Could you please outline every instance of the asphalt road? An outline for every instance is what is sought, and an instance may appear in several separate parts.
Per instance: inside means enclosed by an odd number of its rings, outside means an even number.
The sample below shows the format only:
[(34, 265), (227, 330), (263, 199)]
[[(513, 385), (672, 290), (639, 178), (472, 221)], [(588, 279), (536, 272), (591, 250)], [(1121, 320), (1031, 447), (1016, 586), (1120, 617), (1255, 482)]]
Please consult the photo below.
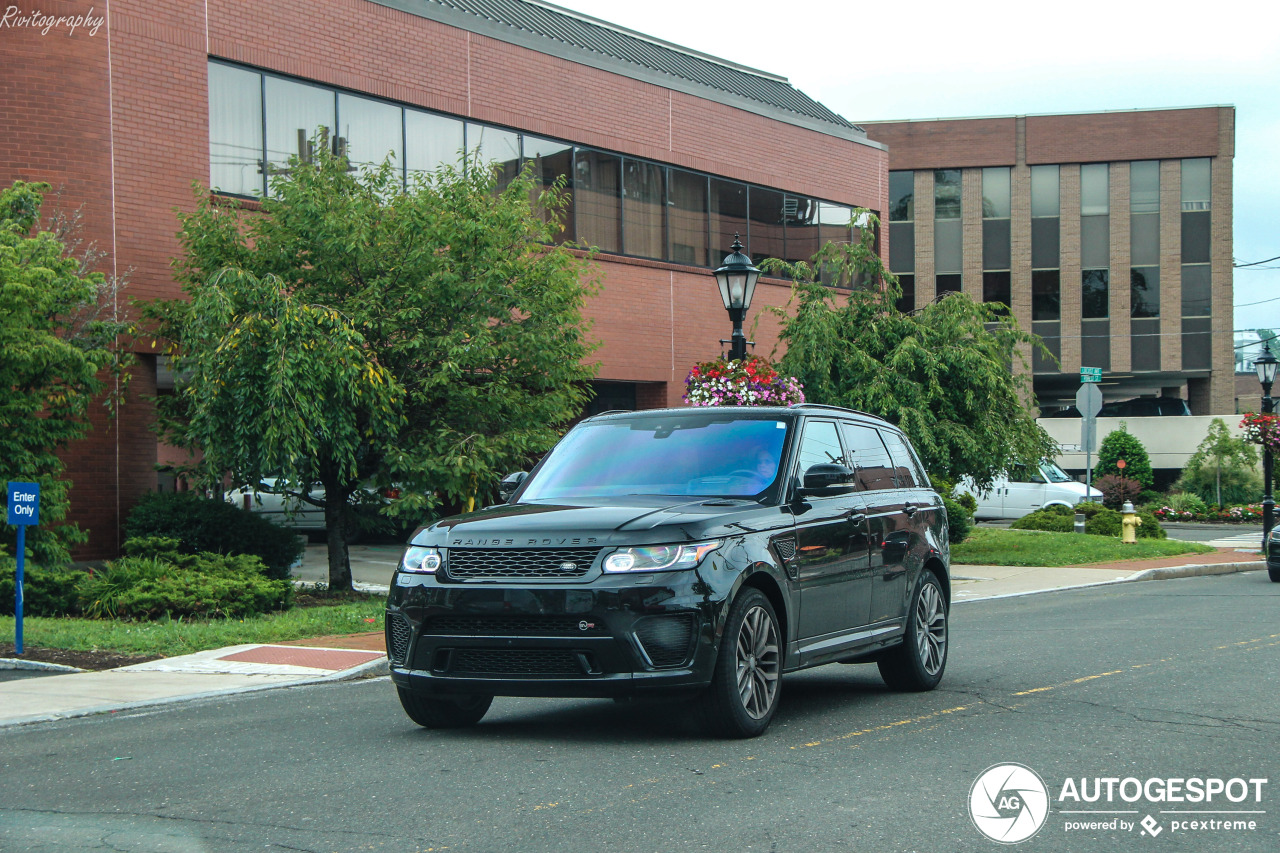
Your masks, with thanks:
[[(1123, 585), (964, 604), (955, 608), (949, 671), (938, 691), (912, 695), (889, 693), (872, 667), (830, 666), (785, 678), (783, 705), (767, 736), (753, 741), (711, 741), (684, 726), (679, 706), (617, 706), (607, 701), (499, 699), (480, 727), (462, 732), (420, 731), (403, 716), (386, 680), (277, 690), (154, 710), (0, 730), (0, 850), (305, 851), (675, 851), (998, 851), (969, 818), (969, 790), (984, 769), (1013, 761), (1035, 770), (1048, 786), (1051, 810), (1039, 834), (1019, 848), (1036, 851), (1273, 851), (1280, 848), (1280, 719), (1275, 676), (1280, 663), (1280, 586), (1255, 573)], [(1211, 804), (1060, 802), (1065, 780), (1120, 778), (1266, 779), (1259, 802), (1230, 803), (1220, 793)], [(1221, 820), (1223, 816), (1160, 814), (1169, 808), (1266, 812), (1226, 817), (1256, 821), (1255, 830), (1174, 830), (1172, 819)], [(1147, 815), (1159, 822), (1156, 838), (1131, 829), (1065, 830), (1068, 821), (1140, 820)], [(1125, 815), (1067, 815), (1065, 809), (1130, 811)], [(1006, 819), (1022, 813), (1006, 801)]]
[[(1189, 541), (1204, 542), (1235, 537), (1253, 537), (1261, 545), (1262, 526), (1258, 524), (1222, 524), (1200, 523), (1166, 523), (1161, 525), (1165, 530), (1169, 538), (1181, 541)], [(1012, 522), (1011, 520), (978, 522), (980, 526), (1008, 528)]]

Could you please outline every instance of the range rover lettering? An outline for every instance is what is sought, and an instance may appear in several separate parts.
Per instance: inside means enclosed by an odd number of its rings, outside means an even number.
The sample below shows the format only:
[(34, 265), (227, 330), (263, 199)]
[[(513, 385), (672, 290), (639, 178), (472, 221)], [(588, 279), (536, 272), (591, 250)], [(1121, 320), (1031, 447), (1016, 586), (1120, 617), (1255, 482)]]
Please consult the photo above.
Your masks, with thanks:
[(765, 732), (778, 706), (784, 673), (830, 663), (875, 663), (891, 688), (928, 691), (939, 683), (947, 662), (950, 583), (945, 510), (904, 434), (880, 418), (844, 409), (807, 404), (785, 408), (700, 408), (608, 413), (587, 419), (573, 428), (527, 476), (509, 476), (507, 503), (439, 521), (414, 533), (395, 573), (386, 609), (386, 637), (392, 679), (407, 716), (425, 728), (461, 727), (479, 722), (496, 696), (601, 697), (625, 698), (685, 694), (710, 730), (728, 737), (751, 737)]

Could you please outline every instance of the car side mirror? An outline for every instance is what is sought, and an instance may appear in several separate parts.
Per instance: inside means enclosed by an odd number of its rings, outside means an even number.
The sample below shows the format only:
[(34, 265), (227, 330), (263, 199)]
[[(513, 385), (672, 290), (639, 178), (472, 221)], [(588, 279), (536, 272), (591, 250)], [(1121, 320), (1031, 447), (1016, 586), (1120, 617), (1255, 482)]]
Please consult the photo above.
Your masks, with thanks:
[(843, 465), (831, 463), (819, 463), (808, 468), (805, 472), (802, 485), (798, 492), (800, 497), (816, 496), (823, 497), (852, 493), (856, 488), (855, 473)]
[(503, 502), (508, 502), (528, 476), (527, 472), (521, 471), (506, 475), (500, 482), (498, 486), (498, 492)]

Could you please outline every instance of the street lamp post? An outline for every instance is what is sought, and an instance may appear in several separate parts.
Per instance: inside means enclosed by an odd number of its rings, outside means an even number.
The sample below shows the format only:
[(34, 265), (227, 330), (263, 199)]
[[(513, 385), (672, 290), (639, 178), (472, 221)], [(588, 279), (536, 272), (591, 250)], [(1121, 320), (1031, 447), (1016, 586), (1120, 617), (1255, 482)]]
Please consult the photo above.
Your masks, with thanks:
[(731, 247), (731, 252), (714, 272), (724, 305), (730, 316), (733, 328), (730, 344), (730, 360), (739, 360), (746, 357), (747, 341), (743, 332), (743, 321), (751, 302), (755, 286), (761, 271), (752, 265), (750, 258), (741, 251), (743, 247), (739, 239), (739, 235), (735, 234), (735, 239)]
[[(1261, 402), (1262, 414), (1272, 414), (1274, 410), (1274, 401), (1272, 397), (1272, 387), (1276, 376), (1278, 361), (1271, 351), (1267, 340), (1263, 346), (1263, 353), (1254, 363), (1255, 370), (1262, 386), (1263, 394)], [(1264, 487), (1263, 510), (1263, 540), (1262, 547), (1265, 554), (1268, 546), (1268, 536), (1274, 521), (1274, 501), (1272, 488), (1273, 474), (1273, 455), (1270, 446), (1264, 442), (1263, 449), (1263, 471)]]

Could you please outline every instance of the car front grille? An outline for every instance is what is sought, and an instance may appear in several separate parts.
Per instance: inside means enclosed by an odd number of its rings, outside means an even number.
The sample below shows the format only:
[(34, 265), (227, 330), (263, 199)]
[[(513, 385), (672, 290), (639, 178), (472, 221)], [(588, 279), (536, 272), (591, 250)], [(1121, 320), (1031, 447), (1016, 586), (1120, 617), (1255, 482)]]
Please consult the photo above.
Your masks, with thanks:
[(568, 650), (550, 649), (455, 649), (438, 656), (438, 669), (449, 675), (498, 677), (541, 676), (579, 677), (593, 673), (595, 669), (590, 654)]
[(636, 636), (650, 660), (656, 668), (682, 665), (688, 657), (695, 624), (695, 613), (684, 613), (645, 617), (637, 621), (635, 628)]
[(564, 637), (597, 636), (604, 633), (605, 626), (590, 618), (568, 615), (447, 614), (431, 617), (422, 628), (423, 635), (444, 636), (519, 636)]
[(568, 580), (580, 579), (589, 573), (599, 552), (600, 548), (484, 549), (449, 548), (446, 555), (445, 572), (449, 578), (457, 580), (483, 579), (488, 580), (514, 580), (537, 579)]
[(410, 642), (411, 628), (408, 621), (402, 614), (388, 614), (385, 619), (386, 643), (389, 656), (394, 663), (403, 663), (406, 658)]

